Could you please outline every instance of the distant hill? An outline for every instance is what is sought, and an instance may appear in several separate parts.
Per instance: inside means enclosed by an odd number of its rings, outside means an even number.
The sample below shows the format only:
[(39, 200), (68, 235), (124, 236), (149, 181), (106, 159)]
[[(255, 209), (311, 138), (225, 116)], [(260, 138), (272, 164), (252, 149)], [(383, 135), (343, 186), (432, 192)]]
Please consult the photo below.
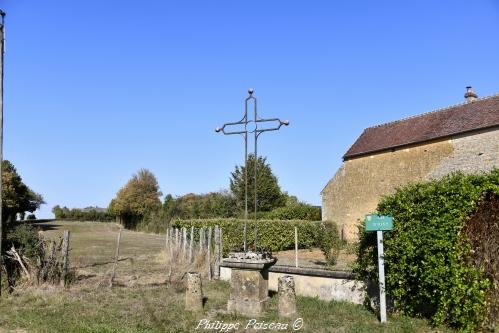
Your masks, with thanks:
[(107, 208), (104, 208), (96, 206), (88, 206), (90, 207), (86, 207), (80, 210), (83, 212), (89, 212), (94, 210), (101, 213), (105, 213), (107, 212)]

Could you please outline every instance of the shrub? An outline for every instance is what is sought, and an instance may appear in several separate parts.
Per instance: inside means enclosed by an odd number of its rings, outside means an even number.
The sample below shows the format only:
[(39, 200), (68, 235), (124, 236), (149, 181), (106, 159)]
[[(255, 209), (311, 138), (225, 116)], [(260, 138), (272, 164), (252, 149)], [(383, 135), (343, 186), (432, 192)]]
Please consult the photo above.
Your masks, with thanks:
[[(22, 260), (26, 259), (30, 262), (35, 262), (39, 254), (39, 247), (40, 243), (35, 229), (30, 224), (20, 224), (8, 229), (6, 236), (6, 240), (4, 243), (4, 253), (10, 254), (9, 253), (13, 247)], [(23, 273), (16, 257), (13, 255), (5, 255), (5, 268), (9, 287), (14, 287), (20, 279)]]
[[(336, 228), (326, 228), (323, 222), (317, 221), (290, 221), (268, 220), (258, 220), (258, 248), (270, 251), (278, 251), (292, 249), (294, 248), (294, 228), (297, 227), (298, 233), (299, 248), (325, 247), (322, 242), (331, 240), (325, 236), (326, 230), (335, 234), (332, 238), (339, 239)], [(237, 219), (206, 219), (204, 220), (176, 220), (171, 224), (175, 227), (182, 227), (191, 228), (192, 225), (196, 228), (219, 225), (223, 230), (223, 237), (222, 242), (224, 255), (231, 251), (241, 251), (243, 242), (243, 220)], [(249, 220), (247, 233), (248, 237), (248, 247), (252, 250), (254, 243), (254, 220)]]
[(326, 259), (327, 265), (331, 266), (335, 265), (337, 260), (341, 244), (337, 226), (334, 222), (326, 221), (321, 225), (322, 231), (320, 235), (319, 247), (324, 254)]
[(31, 225), (22, 223), (18, 225), (11, 229), (7, 231), (6, 240), (5, 246), (10, 249), (13, 245), (20, 256), (24, 256), (31, 260), (36, 259), (39, 249), (39, 240), (37, 232)]
[[(436, 324), (445, 323), (464, 331), (473, 331), (481, 324), (486, 315), (486, 300), (491, 291), (491, 278), (484, 275), (484, 268), (476, 265), (469, 258), (477, 249), (473, 249), (465, 231), (468, 221), (477, 211), (488, 193), (499, 193), (499, 169), (496, 169), (485, 175), (470, 175), (456, 174), (439, 180), (409, 185), (399, 189), (393, 195), (383, 198), (378, 207), (379, 214), (391, 214), (394, 218), (394, 231), (385, 233), (384, 241), (386, 276), (386, 287), (393, 300), (396, 308), (408, 314), (429, 317)], [(357, 266), (355, 270), (364, 279), (377, 280), (376, 233), (364, 233), (361, 227)], [(496, 217), (496, 228), (499, 222)]]
[(29, 214), (28, 216), (27, 214), (26, 220), (36, 220), (36, 218), (35, 214)]

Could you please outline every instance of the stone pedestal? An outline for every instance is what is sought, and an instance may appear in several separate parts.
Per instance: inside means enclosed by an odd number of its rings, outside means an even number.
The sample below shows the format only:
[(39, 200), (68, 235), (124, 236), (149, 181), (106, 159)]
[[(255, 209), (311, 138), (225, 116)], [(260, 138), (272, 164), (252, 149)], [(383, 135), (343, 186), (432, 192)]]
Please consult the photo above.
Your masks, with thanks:
[(264, 304), (268, 297), (268, 268), (276, 263), (276, 259), (265, 253), (257, 253), (249, 252), (247, 253), (230, 253), (228, 258), (223, 260), (224, 266), (232, 268), (230, 288), (230, 295), (228, 303), (228, 311), (233, 312), (249, 317), (257, 317), (263, 314)]
[(278, 278), (278, 308), (279, 316), (284, 317), (288, 317), (292, 316), (296, 314), (296, 304), (295, 285), (293, 277), (289, 275), (285, 275)]
[(187, 275), (187, 286), (185, 298), (185, 304), (186, 310), (193, 311), (203, 311), (203, 299), (202, 288), (201, 277), (199, 273), (195, 273), (189, 272)]

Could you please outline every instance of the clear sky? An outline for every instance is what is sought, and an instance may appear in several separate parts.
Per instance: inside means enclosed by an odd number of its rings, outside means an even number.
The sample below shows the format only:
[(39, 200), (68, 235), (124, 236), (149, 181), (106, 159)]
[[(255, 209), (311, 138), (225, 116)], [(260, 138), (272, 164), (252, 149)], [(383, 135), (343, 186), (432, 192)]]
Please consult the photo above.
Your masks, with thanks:
[(51, 208), (57, 204), (70, 207), (107, 206), (118, 190), (140, 168), (148, 168), (156, 175), (164, 194), (206, 193), (228, 187), (230, 171), (243, 161), (242, 138), (216, 134), (213, 129), (224, 122), (240, 120), (248, 87), (254, 87), (261, 116), (289, 119), (292, 124), (277, 133), (268, 133), (261, 136), (259, 152), (266, 155), (283, 189), (309, 203), (320, 204), (320, 192), (341, 164), (343, 154), (366, 127), (462, 102), (465, 86), (472, 85), (480, 97), (499, 92), (499, 4), (498, 0), (468, 1), (374, 1), (210, 0), (197, 1), (51, 0), (0, 0), (0, 7), (6, 12), (5, 97), (4, 157), (13, 162), (26, 183), (47, 200), (37, 217), (51, 217)]

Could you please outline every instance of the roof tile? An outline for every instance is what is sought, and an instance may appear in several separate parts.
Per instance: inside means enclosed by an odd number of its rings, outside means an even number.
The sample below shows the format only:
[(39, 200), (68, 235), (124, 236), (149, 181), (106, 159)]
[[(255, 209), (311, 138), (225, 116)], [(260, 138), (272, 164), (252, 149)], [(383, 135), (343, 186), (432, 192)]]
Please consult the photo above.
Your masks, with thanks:
[(403, 146), (451, 136), (458, 134), (476, 130), (499, 126), (499, 94), (496, 95), (457, 105), (404, 119), (368, 128), (367, 128), (350, 148), (343, 157), (344, 160), (359, 156)]

